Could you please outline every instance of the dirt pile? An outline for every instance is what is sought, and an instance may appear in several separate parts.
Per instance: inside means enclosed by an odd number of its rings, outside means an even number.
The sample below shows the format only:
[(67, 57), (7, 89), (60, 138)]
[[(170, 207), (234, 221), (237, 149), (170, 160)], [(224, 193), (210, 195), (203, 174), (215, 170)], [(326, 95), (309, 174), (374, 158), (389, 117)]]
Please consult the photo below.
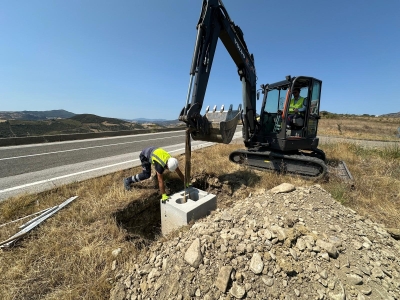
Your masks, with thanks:
[(220, 208), (208, 217), (198, 221), (186, 232), (181, 231), (178, 237), (167, 238), (165, 242), (154, 242), (144, 256), (139, 257), (128, 274), (122, 274), (116, 266), (116, 280), (110, 295), (111, 300), (128, 299), (394, 299), (400, 299), (400, 260), (399, 256), (400, 244), (382, 226), (360, 216), (353, 211), (336, 202), (329, 194), (318, 185), (296, 188), (289, 184), (284, 184), (269, 191), (261, 190), (257, 193), (232, 202), (232, 205)]

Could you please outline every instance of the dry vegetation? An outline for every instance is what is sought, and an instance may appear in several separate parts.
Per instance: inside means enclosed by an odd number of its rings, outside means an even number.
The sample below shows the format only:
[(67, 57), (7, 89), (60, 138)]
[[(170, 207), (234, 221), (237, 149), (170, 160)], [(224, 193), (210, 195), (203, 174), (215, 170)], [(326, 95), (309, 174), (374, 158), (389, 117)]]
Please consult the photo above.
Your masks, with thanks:
[[(72, 196), (79, 196), (76, 200), (49, 219), (10, 250), (5, 250), (0, 253), (0, 299), (107, 299), (115, 274), (111, 268), (112, 262), (115, 258), (119, 268), (127, 268), (141, 252), (146, 250), (146, 244), (160, 240), (157, 213), (159, 196), (153, 182), (149, 181), (136, 185), (132, 192), (125, 192), (121, 180), (129, 174), (140, 172), (140, 167), (73, 184), (36, 195), (28, 195), (11, 199), (0, 204), (0, 225), (60, 203)], [(338, 160), (344, 160), (355, 179), (355, 188), (351, 189), (348, 185), (333, 178), (326, 182), (318, 182), (339, 201), (373, 220), (384, 224), (388, 227), (400, 227), (400, 147), (377, 149), (365, 149), (350, 143), (322, 145), (330, 163), (334, 164)], [(224, 189), (218, 196), (218, 205), (222, 207), (242, 199), (252, 192), (261, 188), (269, 189), (283, 182), (290, 182), (297, 186), (310, 185), (314, 183), (298, 178), (251, 170), (231, 164), (228, 160), (228, 154), (242, 145), (217, 145), (210, 148), (202, 149), (192, 153), (192, 175), (198, 185), (202, 179), (212, 178), (223, 183)], [(0, 227), (0, 241), (5, 240), (19, 230), (18, 226), (27, 220)], [(168, 176), (170, 192), (176, 192), (182, 185), (175, 173)], [(112, 256), (111, 252), (119, 247), (125, 249), (117, 258)], [(335, 123), (327, 125), (323, 119), (321, 132), (327, 132)], [(344, 133), (354, 125), (342, 122)], [(240, 177), (246, 184), (238, 185), (235, 179)], [(179, 156), (180, 164), (184, 166), (184, 156)], [(387, 124), (382, 122), (384, 126), (375, 132), (382, 132)], [(372, 128), (378, 127), (377, 122)]]
[(334, 136), (348, 138), (370, 140), (397, 141), (399, 140), (398, 135), (399, 133), (398, 129), (400, 126), (400, 118), (369, 117), (357, 117), (353, 118), (347, 117), (345, 118), (322, 118), (319, 123), (318, 132), (319, 135), (330, 136)]

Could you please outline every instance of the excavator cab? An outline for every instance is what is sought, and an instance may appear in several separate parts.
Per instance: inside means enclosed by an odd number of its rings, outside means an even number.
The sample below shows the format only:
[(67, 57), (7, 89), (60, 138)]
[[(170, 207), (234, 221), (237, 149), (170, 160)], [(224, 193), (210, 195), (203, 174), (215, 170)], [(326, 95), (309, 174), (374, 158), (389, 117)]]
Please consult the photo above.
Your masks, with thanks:
[[(304, 76), (300, 76), (292, 78), (288, 75), (286, 80), (261, 86), (264, 96), (260, 114), (259, 133), (255, 135), (253, 142), (258, 143), (283, 152), (302, 149), (316, 149), (318, 144), (317, 131), (319, 116), (319, 112), (322, 81), (315, 78)], [(299, 91), (299, 103), (295, 112), (293, 107), (295, 102), (292, 95), (295, 90)]]

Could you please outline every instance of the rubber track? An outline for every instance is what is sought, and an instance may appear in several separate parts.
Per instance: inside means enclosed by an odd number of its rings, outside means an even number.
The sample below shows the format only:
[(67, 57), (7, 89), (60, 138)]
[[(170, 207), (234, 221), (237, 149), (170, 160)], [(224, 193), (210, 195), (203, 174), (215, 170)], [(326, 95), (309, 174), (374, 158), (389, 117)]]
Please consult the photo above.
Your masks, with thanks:
[[(230, 161), (239, 164), (243, 164), (255, 169), (281, 172), (287, 173), (299, 176), (306, 179), (319, 179), (325, 177), (327, 174), (327, 167), (322, 160), (314, 157), (303, 155), (287, 155), (280, 153), (269, 151), (251, 151), (240, 149), (231, 153), (229, 157)], [(247, 158), (236, 162), (233, 158), (238, 155)]]

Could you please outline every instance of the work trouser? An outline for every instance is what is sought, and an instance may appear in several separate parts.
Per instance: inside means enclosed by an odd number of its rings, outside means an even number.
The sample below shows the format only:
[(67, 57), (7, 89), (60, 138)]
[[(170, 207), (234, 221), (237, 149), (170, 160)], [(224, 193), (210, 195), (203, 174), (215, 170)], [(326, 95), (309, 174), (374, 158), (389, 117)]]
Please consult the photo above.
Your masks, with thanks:
[(295, 116), (299, 116), (303, 118), (304, 118), (304, 112), (300, 112), (296, 113), (292, 112), (294, 113), (288, 115), (287, 120), (287, 125), (292, 125), (293, 119)]
[(150, 178), (151, 174), (151, 164), (148, 159), (148, 158), (143, 155), (143, 153), (142, 152), (139, 156), (141, 163), (142, 169), (142, 173), (132, 176), (132, 182), (138, 182)]

